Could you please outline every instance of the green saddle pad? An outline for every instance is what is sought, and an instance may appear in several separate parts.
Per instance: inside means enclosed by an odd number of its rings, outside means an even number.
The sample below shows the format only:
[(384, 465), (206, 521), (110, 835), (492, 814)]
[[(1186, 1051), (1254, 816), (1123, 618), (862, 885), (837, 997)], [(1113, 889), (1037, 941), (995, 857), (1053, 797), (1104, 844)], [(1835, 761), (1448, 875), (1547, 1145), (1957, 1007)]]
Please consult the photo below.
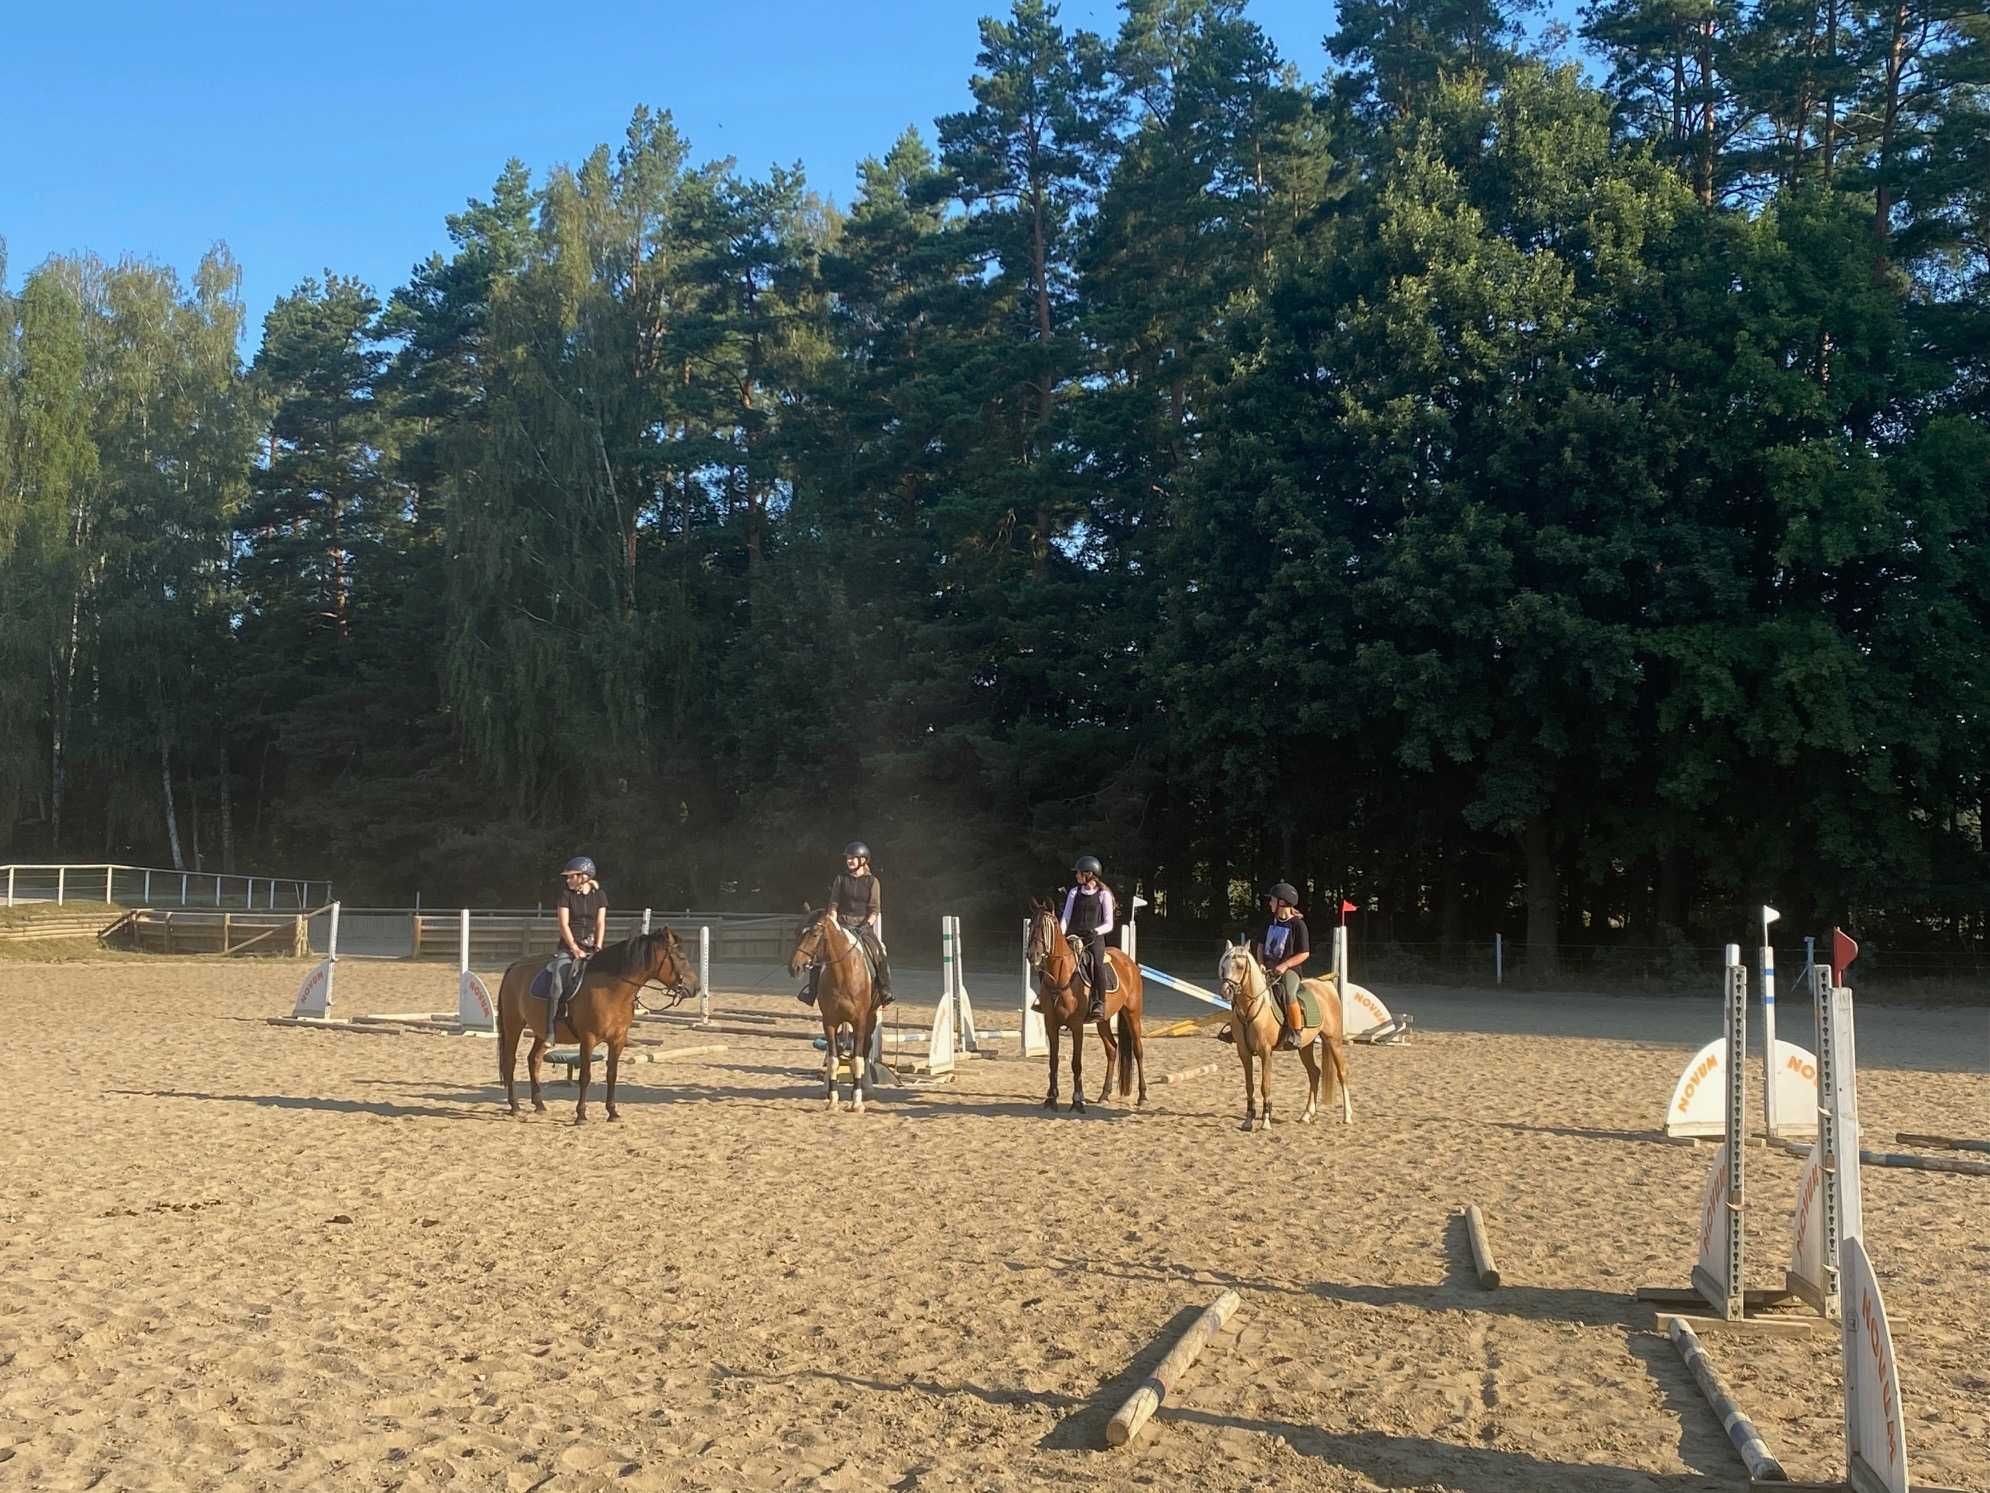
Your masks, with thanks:
[(1311, 1029), (1322, 1025), (1324, 1020), (1324, 1007), (1320, 995), (1312, 988), (1301, 985), (1299, 996), (1305, 1028)]

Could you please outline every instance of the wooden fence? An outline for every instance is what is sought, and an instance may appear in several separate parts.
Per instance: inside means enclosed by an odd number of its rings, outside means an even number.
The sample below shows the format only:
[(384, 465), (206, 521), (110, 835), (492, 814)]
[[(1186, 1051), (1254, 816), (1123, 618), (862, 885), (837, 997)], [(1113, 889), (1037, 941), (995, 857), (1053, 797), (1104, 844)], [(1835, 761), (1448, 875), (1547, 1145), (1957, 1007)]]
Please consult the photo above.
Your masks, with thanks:
[(308, 931), (310, 914), (138, 909), (128, 914), (101, 934), (105, 946), (127, 948), (138, 952), (189, 955), (252, 955), (264, 957), (305, 958), (310, 954)]

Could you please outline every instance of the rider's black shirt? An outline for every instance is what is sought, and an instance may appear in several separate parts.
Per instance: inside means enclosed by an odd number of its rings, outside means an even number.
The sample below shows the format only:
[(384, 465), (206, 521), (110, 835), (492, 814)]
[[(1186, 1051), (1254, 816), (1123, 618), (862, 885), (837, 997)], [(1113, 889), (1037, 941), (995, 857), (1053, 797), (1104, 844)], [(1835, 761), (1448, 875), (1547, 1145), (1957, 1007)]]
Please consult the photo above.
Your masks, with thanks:
[(873, 915), (881, 915), (881, 887), (877, 877), (868, 871), (857, 875), (841, 873), (833, 881), (830, 891), (830, 903), (840, 920), (848, 924), (866, 921)]
[[(569, 923), (572, 938), (583, 950), (587, 950), (595, 935), (596, 912), (607, 907), (605, 893), (598, 883), (592, 883), (588, 889), (574, 890), (563, 887), (556, 895), (554, 905), (556, 919), (558, 907), (566, 907), (569, 912)], [(561, 943), (558, 948), (564, 949), (565, 945)]]

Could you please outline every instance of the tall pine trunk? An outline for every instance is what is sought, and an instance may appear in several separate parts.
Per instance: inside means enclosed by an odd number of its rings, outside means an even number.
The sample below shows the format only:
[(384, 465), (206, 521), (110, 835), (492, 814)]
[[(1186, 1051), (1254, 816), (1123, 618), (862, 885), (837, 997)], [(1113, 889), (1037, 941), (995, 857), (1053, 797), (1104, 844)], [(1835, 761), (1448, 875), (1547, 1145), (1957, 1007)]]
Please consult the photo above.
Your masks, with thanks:
[(1545, 812), (1528, 820), (1520, 835), (1524, 858), (1527, 915), (1526, 968), (1530, 979), (1551, 979), (1559, 973), (1559, 883), (1550, 822)]
[(222, 871), (232, 873), (235, 869), (232, 815), (232, 784), (226, 744), (220, 746), (217, 781), (221, 845), (220, 850)]
[(169, 744), (163, 721), (158, 728), (158, 741), (163, 811), (167, 832), (172, 870), (186, 870), (181, 847), (174, 798)]

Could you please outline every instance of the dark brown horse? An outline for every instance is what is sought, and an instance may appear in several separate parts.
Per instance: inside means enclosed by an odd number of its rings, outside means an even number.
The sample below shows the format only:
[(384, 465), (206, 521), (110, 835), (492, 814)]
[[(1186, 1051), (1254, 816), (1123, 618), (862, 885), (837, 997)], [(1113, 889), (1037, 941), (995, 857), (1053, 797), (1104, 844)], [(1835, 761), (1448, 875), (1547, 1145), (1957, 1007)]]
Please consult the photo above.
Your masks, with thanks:
[(856, 935), (844, 926), (830, 908), (808, 913), (798, 931), (789, 962), (790, 975), (799, 976), (807, 965), (817, 965), (816, 1004), (825, 1039), (825, 1076), (828, 1112), (838, 1112), (839, 1033), (846, 1027), (852, 1032), (853, 1113), (864, 1113), (867, 1063), (877, 1016), (871, 968)]
[(697, 972), (674, 932), (667, 927), (606, 947), (590, 960), (557, 1033), (548, 1034), (548, 1001), (530, 993), (532, 981), (545, 962), (542, 957), (516, 961), (504, 973), (497, 1001), (498, 1063), (511, 1114), (520, 1114), (514, 1083), (516, 1051), (525, 1032), (533, 1035), (527, 1058), (533, 1111), (543, 1113), (541, 1062), (550, 1040), (576, 1041), (580, 1054), (576, 1124), (584, 1123), (594, 1047), (607, 1045), (606, 1112), (609, 1121), (619, 1119), (615, 1096), (620, 1057), (634, 1016), (638, 990), (648, 982), (658, 983), (679, 1000), (697, 991)]
[[(1044, 1014), (1049, 1044), (1049, 1087), (1043, 1107), (1057, 1107), (1060, 1033), (1071, 1037), (1072, 1111), (1083, 1112), (1082, 1057), (1084, 1027), (1088, 1017), (1090, 991), (1078, 955), (1060, 929), (1056, 914), (1043, 899), (1032, 899), (1027, 956)], [(1118, 988), (1105, 996), (1105, 1015), (1096, 1025), (1106, 1052), (1107, 1071), (1098, 1102), (1107, 1098), (1117, 1067), (1121, 1097), (1131, 1095), (1138, 1077), (1137, 1105), (1145, 1103), (1142, 978), (1135, 962), (1116, 947), (1105, 952), (1117, 976)]]

